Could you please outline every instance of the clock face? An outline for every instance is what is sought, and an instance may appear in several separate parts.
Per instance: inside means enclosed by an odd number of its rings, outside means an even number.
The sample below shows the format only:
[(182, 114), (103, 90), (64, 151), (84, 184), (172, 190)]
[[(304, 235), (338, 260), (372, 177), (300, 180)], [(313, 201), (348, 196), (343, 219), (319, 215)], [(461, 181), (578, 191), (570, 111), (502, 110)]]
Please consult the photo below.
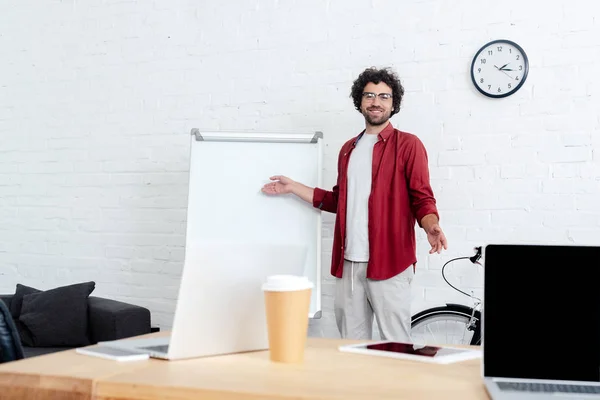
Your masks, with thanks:
[(473, 59), (471, 67), (471, 75), (472, 81), (476, 88), (483, 94), (489, 97), (498, 98), (509, 96), (517, 91), (522, 86), (526, 79), (528, 72), (528, 60), (526, 55), (522, 48), (514, 42), (506, 40), (495, 40), (484, 45), (477, 53)]

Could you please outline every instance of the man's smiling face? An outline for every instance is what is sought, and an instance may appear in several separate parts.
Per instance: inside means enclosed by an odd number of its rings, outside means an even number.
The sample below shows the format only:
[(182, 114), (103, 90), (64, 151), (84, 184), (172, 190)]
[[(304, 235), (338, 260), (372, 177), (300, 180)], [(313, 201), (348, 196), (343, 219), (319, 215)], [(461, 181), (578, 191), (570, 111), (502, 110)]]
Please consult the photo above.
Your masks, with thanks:
[[(393, 100), (391, 88), (386, 84), (382, 82), (377, 84), (370, 82), (364, 87), (361, 105), (361, 112), (365, 118), (366, 122), (370, 125), (376, 126), (381, 125), (387, 122), (391, 116)], [(382, 99), (381, 93), (386, 94), (390, 98)]]

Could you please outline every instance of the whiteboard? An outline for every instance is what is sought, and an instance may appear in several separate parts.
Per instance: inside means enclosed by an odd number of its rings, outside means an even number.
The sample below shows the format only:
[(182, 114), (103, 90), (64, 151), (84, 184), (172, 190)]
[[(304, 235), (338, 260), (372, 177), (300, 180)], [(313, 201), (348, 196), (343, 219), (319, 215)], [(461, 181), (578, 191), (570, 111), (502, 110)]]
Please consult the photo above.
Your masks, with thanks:
[(311, 187), (320, 187), (322, 183), (322, 133), (316, 132), (306, 134), (245, 132), (205, 132), (195, 128), (191, 133), (190, 156), (190, 170), (186, 242), (209, 241), (231, 241), (248, 243), (295, 244), (305, 245), (308, 250), (303, 273), (314, 283), (309, 318), (321, 318), (321, 211), (293, 195), (272, 196), (262, 193), (261, 188), (274, 175), (284, 175)]

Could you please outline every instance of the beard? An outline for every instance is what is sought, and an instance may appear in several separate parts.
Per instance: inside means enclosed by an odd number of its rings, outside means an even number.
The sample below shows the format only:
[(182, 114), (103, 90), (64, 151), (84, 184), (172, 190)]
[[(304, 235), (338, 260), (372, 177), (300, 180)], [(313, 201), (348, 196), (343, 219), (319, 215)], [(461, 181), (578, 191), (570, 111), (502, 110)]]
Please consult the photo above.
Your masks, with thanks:
[[(386, 112), (383, 108), (375, 107), (369, 107), (362, 113), (366, 121), (369, 125), (376, 126), (382, 125), (388, 121), (391, 115), (391, 110)], [(375, 110), (382, 111), (377, 115), (372, 115), (368, 112)]]

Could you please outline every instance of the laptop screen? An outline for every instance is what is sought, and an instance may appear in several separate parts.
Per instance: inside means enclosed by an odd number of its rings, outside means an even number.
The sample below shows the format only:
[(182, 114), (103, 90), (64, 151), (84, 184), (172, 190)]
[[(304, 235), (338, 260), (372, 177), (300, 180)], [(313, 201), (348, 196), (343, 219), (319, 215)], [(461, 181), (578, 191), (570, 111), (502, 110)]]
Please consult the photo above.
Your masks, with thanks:
[(600, 247), (513, 245), (489, 245), (485, 248), (483, 322), (483, 340), (484, 376), (513, 378), (588, 381), (600, 381), (600, 291), (598, 274), (600, 270)]

